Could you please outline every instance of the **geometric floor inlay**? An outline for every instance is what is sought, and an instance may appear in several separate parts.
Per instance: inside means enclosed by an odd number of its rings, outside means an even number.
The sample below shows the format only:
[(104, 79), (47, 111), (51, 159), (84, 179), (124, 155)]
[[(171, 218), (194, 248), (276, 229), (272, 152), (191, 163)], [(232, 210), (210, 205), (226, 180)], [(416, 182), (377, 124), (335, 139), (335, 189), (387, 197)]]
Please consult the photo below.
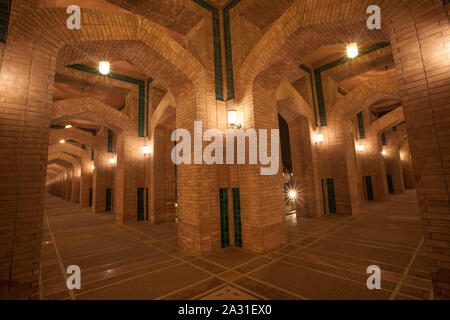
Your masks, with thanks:
[(213, 292), (199, 299), (200, 300), (258, 300), (260, 299), (230, 285), (228, 285)]

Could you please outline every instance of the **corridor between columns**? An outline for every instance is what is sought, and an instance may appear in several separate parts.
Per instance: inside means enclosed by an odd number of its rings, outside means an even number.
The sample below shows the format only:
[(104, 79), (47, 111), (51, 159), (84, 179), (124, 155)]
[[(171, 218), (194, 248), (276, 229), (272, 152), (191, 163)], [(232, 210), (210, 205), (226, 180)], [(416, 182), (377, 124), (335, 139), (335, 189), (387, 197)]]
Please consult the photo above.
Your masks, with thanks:
[[(395, 195), (389, 202), (364, 204), (359, 217), (328, 216), (319, 219), (286, 217), (289, 243), (279, 249), (262, 254), (256, 254), (246, 250), (232, 247), (202, 255), (198, 255), (186, 252), (177, 245), (176, 223), (170, 222), (157, 225), (135, 223), (128, 225), (116, 225), (112, 213), (92, 215), (90, 211), (53, 196), (47, 196), (46, 201), (42, 250), (40, 299), (184, 299), (218, 299), (222, 300), (235, 299), (344, 299), (348, 300), (369, 299), (428, 299), (432, 297), (417, 203), (414, 192), (409, 191), (401, 195)], [(383, 269), (383, 289), (376, 292), (370, 291), (366, 288), (367, 267), (374, 264)], [(65, 266), (78, 265), (82, 271), (82, 289), (77, 291), (67, 290)]]
[[(450, 222), (449, 174), (450, 78), (449, 29), (450, 4), (448, 0), (376, 1), (372, 6), (361, 0), (297, 0), (157, 0), (0, 0), (0, 299), (75, 298), (128, 298), (227, 297), (230, 292), (250, 298), (311, 299), (365, 298), (369, 299), (432, 298), (450, 298)], [(85, 283), (81, 289), (63, 290), (64, 272), (70, 266), (81, 267)], [(360, 287), (367, 275), (368, 261), (382, 269), (382, 288)]]

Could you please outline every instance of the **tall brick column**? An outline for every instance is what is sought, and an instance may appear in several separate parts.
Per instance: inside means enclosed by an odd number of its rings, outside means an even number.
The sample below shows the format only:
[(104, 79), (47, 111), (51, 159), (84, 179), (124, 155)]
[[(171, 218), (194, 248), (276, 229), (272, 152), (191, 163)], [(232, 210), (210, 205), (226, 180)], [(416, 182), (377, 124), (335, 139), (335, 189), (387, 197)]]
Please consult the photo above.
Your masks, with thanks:
[(391, 175), (392, 179), (393, 187), (393, 194), (400, 194), (405, 191), (405, 187), (401, 162), (400, 155), (399, 145), (400, 139), (398, 130), (395, 132), (391, 129), (386, 132), (387, 145), (383, 147), (387, 154), (384, 156), (386, 168), (386, 173)]
[(450, 24), (448, 14), (444, 9), (442, 1), (416, 1), (408, 1), (408, 10), (401, 19), (396, 19), (392, 26), (391, 42), (395, 61), (400, 92), (404, 108), (410, 148), (412, 156), (420, 208), (425, 234), (426, 244), (430, 249), (429, 255), (431, 266), (431, 272), (435, 297), (445, 296), (450, 298), (450, 253), (449, 249), (450, 245), (450, 192), (449, 185), (450, 181), (448, 156), (450, 151), (448, 142), (450, 121), (450, 87), (449, 74), (450, 70), (449, 39)]
[[(287, 239), (286, 234), (284, 196), (284, 188), (282, 176), (282, 164), (280, 151), (279, 166), (276, 175), (261, 175), (260, 165), (246, 165), (241, 167), (239, 171), (239, 180), (242, 216), (242, 239), (244, 248), (257, 252), (265, 252), (272, 249), (277, 248), (286, 243)], [(278, 110), (274, 90), (268, 90), (256, 82), (252, 91), (243, 100), (243, 129), (267, 129), (268, 133), (268, 153), (271, 148), (271, 143), (279, 143), (279, 141), (271, 141), (270, 129), (278, 129)]]
[(115, 155), (108, 152), (108, 130), (106, 127), (102, 127), (98, 132), (97, 137), (95, 150), (96, 150), (94, 163), (95, 167), (92, 186), (93, 191), (92, 204), (92, 213), (104, 212), (106, 207), (106, 188), (112, 188), (112, 166), (109, 162), (109, 159)]

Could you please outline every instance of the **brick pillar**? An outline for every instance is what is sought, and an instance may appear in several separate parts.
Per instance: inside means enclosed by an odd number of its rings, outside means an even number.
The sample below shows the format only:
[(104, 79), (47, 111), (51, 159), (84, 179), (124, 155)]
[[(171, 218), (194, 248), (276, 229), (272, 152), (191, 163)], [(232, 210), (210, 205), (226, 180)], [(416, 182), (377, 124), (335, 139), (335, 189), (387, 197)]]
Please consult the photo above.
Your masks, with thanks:
[[(254, 252), (263, 252), (280, 247), (287, 242), (286, 230), (284, 199), (284, 189), (282, 173), (281, 150), (280, 152), (278, 172), (274, 175), (261, 175), (260, 165), (244, 165), (239, 167), (239, 182), (241, 202), (242, 237), (243, 247)], [(268, 135), (268, 143), (267, 147), (269, 153), (271, 148), (271, 143), (277, 143), (271, 141), (270, 129), (278, 129), (278, 108), (275, 99), (275, 95), (274, 91), (266, 90), (255, 83), (255, 87), (250, 95), (244, 98), (244, 117), (243, 129), (255, 129), (258, 134), (259, 129), (267, 129)], [(246, 145), (248, 147), (248, 141)]]
[(374, 199), (376, 201), (385, 201), (389, 199), (389, 193), (388, 189), (385, 162), (380, 149), (377, 135), (371, 135), (368, 139), (357, 141), (365, 147), (364, 151), (358, 152), (359, 163), (362, 176), (361, 179), (367, 176), (371, 177)]
[(310, 127), (307, 119), (303, 116), (299, 116), (289, 123), (289, 132), (291, 152), (291, 156), (293, 171), (293, 180), (294, 186), (298, 193), (298, 198), (296, 202), (297, 218), (302, 217), (315, 217), (320, 216), (323, 209), (319, 191), (316, 187), (320, 185), (320, 180), (316, 181), (316, 174), (317, 168), (314, 167), (311, 139)]
[(65, 171), (62, 173), (61, 180), (61, 190), (60, 197), (64, 200), (68, 200), (66, 199), (67, 191), (67, 171)]
[(98, 131), (96, 142), (94, 166), (95, 164), (95, 170), (93, 176), (93, 181), (92, 186), (93, 192), (92, 211), (93, 213), (104, 212), (106, 208), (106, 188), (112, 188), (112, 167), (108, 160), (115, 155), (112, 153), (108, 152), (108, 130), (105, 126)]
[(93, 174), (92, 165), (93, 161), (87, 156), (82, 159), (81, 164), (80, 184), (79, 201), (81, 207), (89, 207), (90, 190), (93, 184)]
[(400, 152), (400, 156), (403, 175), (404, 180), (406, 189), (415, 189), (415, 180), (411, 154), (409, 149), (409, 145), (407, 140), (406, 140), (402, 142), (401, 143)]
[[(179, 245), (184, 248), (200, 253), (209, 251), (213, 249), (220, 248), (220, 218), (218, 173), (217, 166), (213, 165), (200, 164), (196, 165), (193, 161), (190, 165), (182, 164), (177, 167), (178, 222), (178, 235)], [(216, 101), (213, 96), (208, 96), (206, 100), (200, 99), (196, 99), (192, 94), (192, 89), (183, 91), (177, 98), (176, 115), (176, 127), (185, 129), (191, 131), (192, 147), (192, 159), (194, 159), (194, 120), (201, 120), (203, 123), (203, 131), (209, 128), (217, 128), (216, 119)], [(209, 105), (208, 113), (205, 111)], [(204, 143), (203, 148), (208, 144)]]
[(173, 220), (175, 216), (175, 209), (174, 205), (175, 199), (175, 167), (171, 159), (171, 152), (174, 145), (171, 139), (172, 130), (168, 129), (162, 125), (158, 125), (155, 129), (153, 134), (154, 140), (154, 149), (152, 165), (153, 165), (152, 170), (153, 187), (151, 190), (151, 211), (150, 221), (153, 223), (158, 223)]
[(410, 149), (412, 155), (421, 214), (425, 233), (426, 244), (430, 249), (429, 255), (431, 266), (431, 276), (436, 297), (450, 297), (450, 250), (449, 224), (445, 221), (450, 221), (450, 194), (449, 185), (450, 181), (449, 170), (450, 164), (448, 160), (449, 150), (449, 133), (448, 129), (450, 125), (450, 91), (449, 72), (450, 68), (449, 43), (449, 20), (442, 1), (409, 1), (410, 10), (405, 18), (397, 20), (392, 29), (391, 41), (397, 73), (400, 92), (405, 113)]
[(137, 188), (144, 187), (144, 198), (145, 194), (144, 157), (142, 153), (143, 139), (138, 137), (138, 133), (132, 130), (128, 131), (126, 130), (118, 135), (116, 144), (117, 150), (117, 166), (114, 170), (114, 212), (116, 216), (117, 223), (137, 222)]
[(405, 187), (402, 168), (400, 156), (399, 143), (399, 136), (398, 131), (394, 132), (392, 129), (385, 132), (387, 143), (383, 150), (386, 150), (387, 154), (384, 156), (386, 168), (386, 173), (391, 175), (393, 184), (394, 194), (400, 194), (405, 191)]
[(360, 195), (358, 187), (362, 178), (359, 174), (356, 166), (357, 162), (354, 139), (350, 131), (352, 126), (350, 121), (329, 119), (327, 127), (322, 128), (324, 135), (328, 133), (329, 149), (327, 154), (334, 166), (323, 171), (331, 171), (331, 176), (326, 178), (334, 178), (334, 183), (337, 214), (350, 215), (358, 215), (360, 211), (359, 206), (359, 201)]
[(2, 231), (0, 242), (0, 298), (30, 298), (38, 289), (40, 252), (48, 146), (49, 114), (51, 110), (51, 93), (49, 88), (53, 88), (56, 54), (33, 47), (32, 43), (24, 40), (20, 37), (9, 37), (3, 53), (0, 73), (0, 140), (9, 142), (0, 144), (0, 153), (1, 157), (0, 174), (2, 182), (0, 186), (0, 227)]

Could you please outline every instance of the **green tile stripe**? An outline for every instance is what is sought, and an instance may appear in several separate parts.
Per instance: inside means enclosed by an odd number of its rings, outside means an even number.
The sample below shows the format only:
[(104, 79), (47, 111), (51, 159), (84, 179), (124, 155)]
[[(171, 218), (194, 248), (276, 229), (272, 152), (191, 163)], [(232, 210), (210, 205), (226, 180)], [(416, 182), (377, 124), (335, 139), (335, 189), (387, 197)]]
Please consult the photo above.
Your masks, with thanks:
[(326, 200), (325, 194), (324, 179), (321, 179), (322, 194), (323, 208), (324, 215), (327, 215)]
[(144, 211), (144, 188), (138, 188), (137, 191), (137, 221), (143, 221), (145, 220)]
[(110, 188), (107, 188), (106, 191), (106, 200), (105, 211), (107, 212), (111, 211), (112, 196), (112, 192)]
[(214, 54), (214, 63), (215, 83), (216, 99), (224, 101), (223, 88), (222, 60), (221, 34), (220, 33), (220, 19), (219, 10), (209, 4), (205, 1), (201, 0), (190, 0), (206, 9), (212, 13), (213, 36)]
[(381, 135), (382, 146), (383, 144), (384, 146), (387, 145), (386, 135), (387, 134), (383, 133)]
[(147, 95), (146, 100), (147, 98), (146, 111), (146, 115), (147, 113), (146, 120), (146, 134), (147, 138), (149, 134), (148, 130), (149, 126), (149, 121), (148, 121), (150, 116), (149, 113), (149, 107), (150, 89), (150, 85), (154, 79), (150, 78), (148, 79), (147, 80)]
[(224, 28), (224, 33), (225, 55), (226, 64), (227, 82), (227, 100), (234, 99), (235, 95), (234, 80), (234, 76), (232, 56), (231, 34), (230, 15), (230, 10), (234, 8), (241, 0), (234, 0), (228, 4), (223, 10)]
[[(87, 128), (77, 127), (76, 128), (92, 134), (92, 135), (96, 136), (96, 129)], [(65, 129), (65, 126), (57, 125), (52, 125), (54, 124), (50, 125), (50, 128), (55, 129)]]
[(108, 129), (108, 152), (113, 152), (113, 148), (114, 132), (112, 130)]
[(91, 160), (93, 161), (95, 158), (94, 149), (92, 149), (91, 152)]
[(327, 186), (328, 198), (329, 212), (334, 214), (337, 213), (336, 210), (335, 191), (334, 186), (334, 180), (332, 179), (327, 179)]
[(315, 118), (315, 123), (317, 127), (318, 123), (316, 102), (314, 91), (314, 83), (312, 71), (306, 66), (302, 64), (301, 66), (300, 64), (300, 68), (306, 72), (310, 75), (311, 94), (312, 97), (314, 114)]
[(63, 153), (77, 159), (79, 158), (77, 156), (67, 152), (63, 152)]
[(150, 189), (146, 188), (146, 221), (150, 220), (149, 219), (149, 190)]
[(8, 27), (10, 12), (10, 0), (0, 0), (0, 42), (6, 43), (6, 36)]
[(392, 176), (391, 174), (387, 174), (387, 180), (389, 193), (394, 193), (394, 189), (393, 184)]
[(145, 82), (141, 80), (130, 77), (117, 74), (113, 73), (110, 73), (106, 75), (101, 74), (97, 69), (89, 67), (84, 65), (78, 64), (69, 65), (65, 67), (70, 68), (80, 71), (86, 72), (97, 75), (129, 83), (133, 84), (138, 85), (139, 92), (138, 115), (138, 133), (139, 137), (145, 137)]
[(221, 232), (221, 244), (222, 248), (229, 246), (230, 243), (229, 238), (229, 228), (228, 207), (228, 189), (219, 189), (220, 206), (220, 210)]
[(342, 95), (346, 96), (348, 94), (341, 88), (339, 86), (337, 89), (339, 94), (340, 93)]
[(233, 204), (234, 222), (235, 242), (235, 246), (242, 247), (242, 239), (241, 222), (241, 218), (240, 197), (240, 192), (239, 188), (234, 188), (232, 189), (233, 197)]
[(369, 201), (375, 200), (374, 199), (372, 183), (372, 177), (370, 176), (366, 176), (365, 179), (367, 191), (367, 196)]
[(359, 112), (357, 115), (358, 125), (359, 129), (360, 139), (365, 139), (365, 132), (363, 116), (362, 112)]
[[(335, 61), (318, 68), (318, 69), (314, 70), (315, 81), (316, 85), (316, 90), (318, 102), (319, 110), (319, 114), (321, 126), (327, 126), (327, 123), (325, 107), (323, 92), (323, 88), (322, 84), (321, 73), (325, 71), (333, 68), (337, 66), (345, 63), (353, 59), (346, 57), (345, 56), (344, 58)], [(367, 48), (361, 51), (358, 56), (359, 57), (363, 56), (391, 45), (389, 42), (383, 42)]]

